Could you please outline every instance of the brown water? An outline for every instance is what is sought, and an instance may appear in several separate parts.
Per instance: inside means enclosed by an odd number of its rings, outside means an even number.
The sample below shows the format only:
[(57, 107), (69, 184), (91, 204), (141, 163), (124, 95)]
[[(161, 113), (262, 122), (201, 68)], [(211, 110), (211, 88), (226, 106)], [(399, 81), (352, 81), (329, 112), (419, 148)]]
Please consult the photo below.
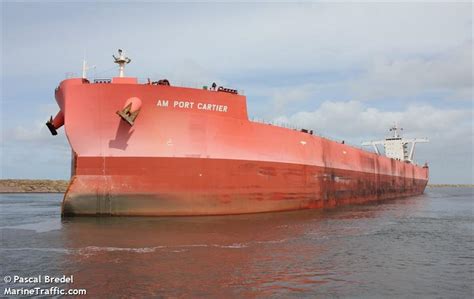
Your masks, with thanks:
[[(74, 275), (74, 284), (55, 284), (67, 288), (85, 288), (89, 297), (204, 297), (208, 298), (239, 297), (349, 297), (354, 298), (407, 297), (472, 298), (474, 279), (474, 209), (473, 188), (430, 188), (421, 196), (370, 204), (332, 209), (234, 216), (157, 218), (60, 218), (61, 194), (0, 194), (1, 269), (0, 280), (5, 276)], [(7, 287), (32, 287), (32, 284), (14, 284), (1, 282), (1, 297)], [(41, 282), (33, 285), (51, 287)]]

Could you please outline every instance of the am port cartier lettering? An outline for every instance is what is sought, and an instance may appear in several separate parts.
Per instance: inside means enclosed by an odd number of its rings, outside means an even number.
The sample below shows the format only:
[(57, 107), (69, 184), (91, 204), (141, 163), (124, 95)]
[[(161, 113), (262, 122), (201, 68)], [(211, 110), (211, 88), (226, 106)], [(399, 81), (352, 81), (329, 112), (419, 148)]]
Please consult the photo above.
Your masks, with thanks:
[(189, 101), (174, 101), (171, 103), (167, 100), (158, 100), (157, 105), (159, 107), (167, 108), (172, 107), (175, 109), (193, 109), (210, 111), (214, 111), (227, 113), (228, 111), (228, 106), (224, 105), (215, 104), (207, 103), (203, 103), (199, 102), (195, 106), (195, 102)]
[(205, 110), (223, 112), (227, 112), (227, 108), (229, 108), (225, 105), (221, 105), (208, 103), (198, 103), (197, 105), (197, 109), (200, 110)]

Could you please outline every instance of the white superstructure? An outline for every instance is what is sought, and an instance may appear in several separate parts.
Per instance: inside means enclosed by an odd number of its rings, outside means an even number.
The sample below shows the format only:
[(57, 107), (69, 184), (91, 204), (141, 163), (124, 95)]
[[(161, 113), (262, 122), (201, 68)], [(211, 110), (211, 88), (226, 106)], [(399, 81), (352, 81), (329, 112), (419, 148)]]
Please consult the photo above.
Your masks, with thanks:
[(377, 145), (384, 145), (385, 156), (395, 159), (412, 163), (413, 161), (415, 146), (416, 143), (425, 143), (430, 141), (426, 138), (403, 138), (399, 132), (404, 129), (397, 127), (399, 126), (395, 125), (389, 130), (393, 132), (393, 136), (388, 137), (384, 140), (379, 141), (375, 141), (363, 142), (362, 145), (367, 146), (373, 146), (376, 153), (380, 155), (380, 152)]

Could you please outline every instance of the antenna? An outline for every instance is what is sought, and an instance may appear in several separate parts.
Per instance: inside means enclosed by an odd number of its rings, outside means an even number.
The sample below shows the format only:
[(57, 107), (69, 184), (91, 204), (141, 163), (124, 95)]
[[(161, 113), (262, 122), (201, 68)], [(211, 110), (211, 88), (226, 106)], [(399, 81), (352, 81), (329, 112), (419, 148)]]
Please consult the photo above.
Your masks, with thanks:
[(399, 128), (398, 124), (396, 121), (391, 128), (389, 130), (391, 133), (393, 130), (393, 136), (394, 138), (398, 138), (401, 137), (400, 131), (404, 130), (402, 129), (404, 128)]
[(94, 69), (96, 68), (95, 64), (94, 66), (87, 66), (87, 63), (85, 58), (83, 59), (82, 72), (82, 78), (85, 79), (87, 78), (87, 72), (88, 70), (94, 68)]
[(124, 77), (124, 71), (125, 65), (131, 62), (131, 59), (125, 56), (125, 55), (122, 50), (123, 49), (118, 49), (118, 53), (119, 55), (117, 58), (114, 54), (113, 57), (115, 61), (113, 62), (116, 63), (119, 65), (119, 77)]
[(87, 72), (88, 70), (94, 68), (94, 69), (96, 68), (95, 64), (94, 66), (87, 66), (86, 55), (86, 50), (84, 49), (83, 61), (82, 68), (82, 78), (85, 79), (87, 78)]

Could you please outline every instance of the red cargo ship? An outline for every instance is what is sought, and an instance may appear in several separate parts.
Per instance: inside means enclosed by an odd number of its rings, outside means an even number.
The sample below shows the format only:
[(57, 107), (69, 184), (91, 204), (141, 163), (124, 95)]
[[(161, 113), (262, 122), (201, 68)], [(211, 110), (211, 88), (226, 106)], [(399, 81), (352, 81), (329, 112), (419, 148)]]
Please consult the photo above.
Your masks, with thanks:
[[(119, 66), (119, 77), (91, 82), (85, 78), (66, 79), (55, 89), (55, 97), (61, 111), (46, 124), (54, 136), (63, 124), (73, 152), (71, 181), (63, 200), (62, 215), (210, 215), (251, 213), (328, 207), (422, 194), (428, 181), (428, 167), (412, 164), (414, 144), (421, 139), (402, 139), (395, 127), (395, 135), (381, 142), (371, 142), (377, 151), (373, 153), (313, 135), (312, 131), (291, 129), (250, 121), (247, 114), (246, 97), (231, 89), (216, 86), (200, 89), (173, 86), (166, 80), (141, 84), (134, 78), (124, 76), (124, 67), (130, 60), (119, 50), (119, 57), (114, 57)], [(385, 145), (385, 156), (378, 154), (377, 143)], [(410, 153), (406, 146), (412, 142)]]

